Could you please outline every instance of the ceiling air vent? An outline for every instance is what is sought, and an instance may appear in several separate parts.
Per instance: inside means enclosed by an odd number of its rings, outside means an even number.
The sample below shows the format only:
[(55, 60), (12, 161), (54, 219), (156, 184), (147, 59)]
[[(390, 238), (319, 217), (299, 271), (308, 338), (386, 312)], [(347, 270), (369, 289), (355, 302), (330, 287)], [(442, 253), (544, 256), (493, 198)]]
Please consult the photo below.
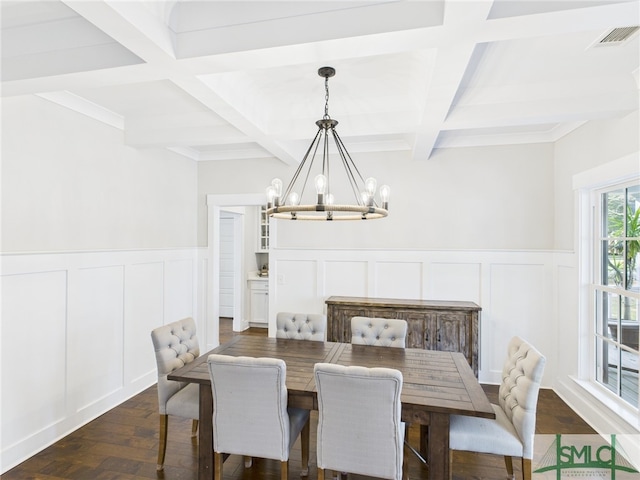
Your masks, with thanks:
[(627, 27), (621, 27), (615, 28), (607, 32), (595, 45), (618, 45), (626, 41), (630, 38), (639, 30), (640, 30), (640, 26), (631, 26)]

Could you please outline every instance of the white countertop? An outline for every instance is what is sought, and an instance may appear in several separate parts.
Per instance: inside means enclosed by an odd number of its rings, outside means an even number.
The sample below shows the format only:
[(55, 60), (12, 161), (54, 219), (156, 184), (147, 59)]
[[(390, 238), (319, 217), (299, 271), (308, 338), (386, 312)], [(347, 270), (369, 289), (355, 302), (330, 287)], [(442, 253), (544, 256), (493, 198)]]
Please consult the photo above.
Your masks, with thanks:
[(249, 272), (248, 273), (248, 277), (247, 277), (249, 281), (254, 281), (259, 280), (266, 281), (270, 278), (267, 276), (261, 276), (259, 275), (259, 271), (251, 271)]

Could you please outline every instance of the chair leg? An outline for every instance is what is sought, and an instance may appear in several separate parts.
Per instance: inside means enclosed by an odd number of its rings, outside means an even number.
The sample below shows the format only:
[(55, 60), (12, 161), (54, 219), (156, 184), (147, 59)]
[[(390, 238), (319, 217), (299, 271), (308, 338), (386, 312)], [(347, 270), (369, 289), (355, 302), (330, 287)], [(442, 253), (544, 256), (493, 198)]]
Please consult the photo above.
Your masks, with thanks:
[(252, 465), (252, 457), (250, 456), (244, 456), (244, 462), (245, 468), (250, 468)]
[(300, 435), (301, 441), (302, 469), (300, 475), (304, 477), (309, 476), (309, 456), (310, 434), (310, 421), (309, 418), (303, 427)]
[(514, 473), (513, 467), (512, 458), (511, 456), (504, 456), (505, 465), (506, 467), (509, 478), (513, 480), (515, 478)]
[(223, 476), (223, 463), (224, 459), (223, 454), (218, 452), (214, 452), (214, 480), (222, 480)]
[(195, 420), (195, 418), (192, 422), (192, 431), (191, 435), (192, 437), (196, 437), (197, 436), (198, 424), (198, 420)]
[(165, 457), (167, 442), (168, 419), (168, 415), (164, 414), (160, 414), (159, 417), (160, 422), (159, 435), (159, 444), (157, 466), (157, 471), (162, 471)]
[(318, 467), (318, 474), (317, 476), (318, 480), (325, 480), (325, 472), (323, 468)]
[(525, 480), (531, 480), (532, 476), (532, 466), (531, 459), (522, 458), (522, 462), (523, 478)]
[(450, 449), (449, 450), (449, 479), (447, 480), (452, 480), (453, 466), (454, 465), (453, 458), (454, 450)]
[(402, 468), (402, 480), (409, 480), (408, 463), (408, 454), (412, 451), (409, 444), (408, 443), (408, 435), (404, 443), (403, 461)]
[(288, 480), (288, 461), (281, 461), (281, 480)]

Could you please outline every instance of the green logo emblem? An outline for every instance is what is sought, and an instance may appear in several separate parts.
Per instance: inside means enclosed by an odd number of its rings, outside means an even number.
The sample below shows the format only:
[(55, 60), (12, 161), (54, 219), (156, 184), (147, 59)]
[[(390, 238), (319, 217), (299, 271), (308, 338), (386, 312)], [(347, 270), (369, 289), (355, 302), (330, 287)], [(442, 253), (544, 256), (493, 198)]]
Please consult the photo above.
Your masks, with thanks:
[(608, 478), (615, 480), (617, 472), (640, 473), (630, 462), (621, 448), (616, 442), (616, 434), (611, 434), (609, 443), (603, 443), (603, 438), (596, 435), (581, 436), (577, 435), (569, 437), (590, 438), (591, 442), (562, 443), (562, 435), (556, 434), (555, 439), (537, 463), (534, 473), (541, 473), (555, 471), (557, 480), (563, 478), (562, 472), (566, 471), (564, 477), (585, 477), (588, 473), (597, 474), (598, 478), (607, 478), (604, 474), (609, 473)]

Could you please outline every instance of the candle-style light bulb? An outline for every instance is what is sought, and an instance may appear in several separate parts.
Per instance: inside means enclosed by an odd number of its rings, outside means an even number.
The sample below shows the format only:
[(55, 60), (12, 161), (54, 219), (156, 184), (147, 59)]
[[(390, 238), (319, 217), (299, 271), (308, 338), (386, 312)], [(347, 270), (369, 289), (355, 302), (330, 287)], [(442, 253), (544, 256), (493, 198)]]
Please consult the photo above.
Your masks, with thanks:
[(318, 194), (322, 194), (326, 193), (327, 181), (327, 180), (326, 176), (322, 174), (319, 174), (314, 178), (316, 190)]
[(388, 209), (388, 205), (390, 194), (390, 187), (387, 185), (382, 185), (380, 188), (380, 194), (382, 206), (383, 209)]
[(324, 197), (326, 192), (327, 186), (327, 178), (324, 174), (319, 174), (315, 177), (314, 181), (317, 194), (317, 202), (319, 205), (324, 204)]
[(288, 205), (293, 206), (294, 206), (298, 205), (300, 201), (300, 197), (299, 196), (296, 192), (293, 192), (289, 194), (287, 201)]
[(275, 190), (275, 193), (277, 197), (281, 197), (282, 193), (282, 188), (283, 184), (282, 180), (278, 178), (274, 178), (271, 183)]
[(267, 204), (267, 208), (272, 208), (275, 197), (275, 188), (271, 185), (266, 188)]
[(370, 177), (366, 179), (365, 184), (365, 189), (369, 196), (373, 197), (375, 194), (377, 186), (377, 182), (375, 178), (371, 177)]
[(283, 182), (278, 178), (273, 178), (271, 184), (273, 188), (275, 193), (274, 200), (274, 204), (277, 206), (281, 205), (282, 190)]

